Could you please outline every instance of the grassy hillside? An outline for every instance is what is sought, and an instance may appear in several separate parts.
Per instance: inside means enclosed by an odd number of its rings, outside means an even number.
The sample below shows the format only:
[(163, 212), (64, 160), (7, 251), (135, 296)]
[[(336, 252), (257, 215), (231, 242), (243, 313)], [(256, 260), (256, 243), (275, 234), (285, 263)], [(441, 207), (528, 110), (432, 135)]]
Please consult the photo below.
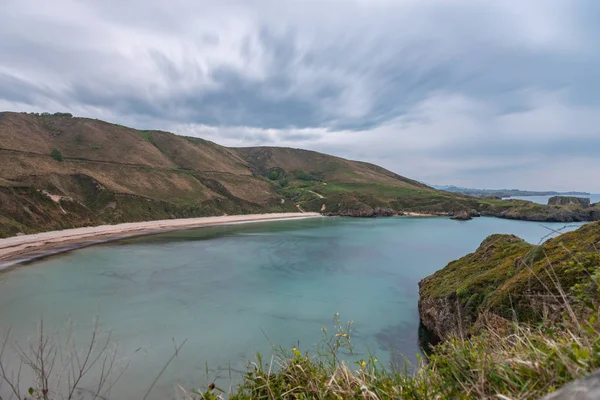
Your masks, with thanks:
[(186, 137), (160, 131), (143, 131), (88, 118), (75, 118), (68, 114), (33, 114), (0, 112), (0, 197), (0, 237), (69, 227), (156, 219), (259, 212), (315, 211), (338, 215), (361, 216), (392, 215), (406, 211), (435, 213), (446, 215), (460, 211), (508, 218), (565, 221), (600, 219), (600, 207), (581, 208), (566, 206), (541, 206), (522, 201), (507, 202), (493, 199), (479, 199), (437, 190), (374, 165), (305, 150), (273, 147), (227, 148), (202, 139)]
[(137, 130), (97, 120), (73, 117), (68, 114), (31, 114), (6, 112), (0, 114), (0, 154), (2, 161), (0, 176), (0, 237), (18, 234), (80, 226), (154, 219), (257, 212), (269, 212), (328, 209), (327, 202), (333, 202), (329, 209), (365, 207), (372, 211), (372, 206), (383, 205), (405, 192), (436, 194), (435, 190), (373, 165), (350, 161), (318, 153), (293, 149), (230, 149), (202, 139), (179, 136), (166, 132)]
[(312, 151), (298, 149), (266, 147), (236, 148), (237, 153), (253, 167), (256, 174), (264, 176), (272, 182), (283, 197), (291, 199), (304, 210), (361, 216), (362, 215), (371, 215), (375, 209), (397, 211), (403, 207), (396, 207), (391, 203), (401, 198), (427, 198), (434, 202), (441, 202), (457, 196), (443, 193), (418, 182), (401, 176), (372, 164), (344, 159)]
[[(0, 177), (0, 237), (47, 230), (90, 225), (157, 219), (260, 212), (297, 211), (295, 204), (285, 202), (268, 180), (260, 176), (254, 176), (250, 166), (233, 151), (208, 141), (156, 131), (141, 131), (96, 120), (59, 115), (41, 115), (17, 113), (1, 113), (0, 118), (0, 155), (2, 162)], [(61, 156), (59, 160), (51, 156), (53, 149), (57, 149)]]

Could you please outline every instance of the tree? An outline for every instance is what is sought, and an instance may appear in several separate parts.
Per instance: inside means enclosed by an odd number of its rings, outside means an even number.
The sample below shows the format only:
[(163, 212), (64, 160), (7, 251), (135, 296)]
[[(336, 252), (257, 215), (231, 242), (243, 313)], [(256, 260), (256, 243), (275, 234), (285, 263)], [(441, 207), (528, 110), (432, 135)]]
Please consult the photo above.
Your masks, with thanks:
[(58, 161), (63, 161), (63, 156), (59, 149), (55, 147), (50, 152), (51, 157)]

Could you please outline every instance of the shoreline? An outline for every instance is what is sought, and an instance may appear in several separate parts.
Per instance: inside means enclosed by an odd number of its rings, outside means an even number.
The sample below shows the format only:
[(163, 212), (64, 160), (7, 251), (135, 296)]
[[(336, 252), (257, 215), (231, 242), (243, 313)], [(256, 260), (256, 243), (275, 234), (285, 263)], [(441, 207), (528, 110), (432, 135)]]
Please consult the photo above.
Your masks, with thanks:
[(439, 217), (443, 215), (438, 215), (429, 213), (411, 212), (404, 212), (401, 214), (397, 216), (402, 217)]
[(52, 255), (111, 241), (133, 237), (149, 235), (179, 230), (246, 223), (323, 217), (318, 213), (308, 213), (283, 213), (218, 216), (137, 222), (68, 229), (11, 237), (0, 240), (0, 273), (18, 265), (23, 264)]

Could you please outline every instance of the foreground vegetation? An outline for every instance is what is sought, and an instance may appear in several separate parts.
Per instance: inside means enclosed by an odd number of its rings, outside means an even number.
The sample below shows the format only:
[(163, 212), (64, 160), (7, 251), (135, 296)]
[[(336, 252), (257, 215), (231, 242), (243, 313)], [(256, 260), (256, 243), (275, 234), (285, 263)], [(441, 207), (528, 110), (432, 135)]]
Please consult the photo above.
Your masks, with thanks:
[[(264, 364), (260, 358), (245, 375), (243, 384), (230, 397), (236, 399), (447, 399), (537, 399), (600, 368), (600, 324), (598, 318), (600, 306), (600, 223), (590, 223), (575, 231), (561, 235), (537, 247), (510, 235), (493, 235), (484, 241), (477, 252), (454, 262), (427, 279), (421, 286), (421, 301), (430, 296), (459, 303), (453, 308), (443, 304), (438, 312), (453, 312), (454, 323), (442, 327), (451, 331), (440, 332), (445, 340), (427, 350), (428, 356), (413, 373), (398, 365), (382, 367), (375, 356), (349, 364), (344, 362), (348, 353), (352, 354), (351, 325), (342, 328), (338, 322), (334, 334), (325, 336), (324, 345), (313, 354), (293, 349), (289, 353), (280, 349), (274, 365)], [(200, 398), (215, 398), (215, 389), (199, 394)], [(465, 319), (466, 314), (468, 324), (463, 330), (451, 329)]]
[[(300, 349), (277, 349), (274, 357), (266, 361), (259, 355), (242, 378), (242, 383), (231, 392), (214, 386), (200, 390), (177, 389), (179, 398), (196, 399), (374, 399), (536, 399), (553, 392), (569, 382), (582, 377), (600, 367), (600, 330), (595, 318), (574, 322), (566, 316), (564, 323), (554, 326), (542, 324), (535, 326), (506, 321), (503, 327), (491, 325), (482, 333), (463, 340), (456, 337), (434, 347), (427, 359), (413, 374), (401, 366), (382, 366), (375, 355), (349, 364), (344, 361), (353, 350), (351, 326), (339, 327), (326, 337), (321, 347), (311, 352), (304, 352)], [(48, 400), (75, 398), (108, 399), (112, 388), (125, 372), (118, 364), (112, 349), (105, 342), (93, 344), (101, 350), (88, 354), (85, 350), (68, 359), (71, 364), (63, 379), (69, 378), (69, 384), (61, 388), (58, 361), (54, 371), (48, 368), (44, 370), (42, 353), (49, 358), (54, 350), (47, 340), (43, 340), (41, 348), (30, 350), (25, 368), (30, 368), (36, 377), (30, 388), (11, 398)], [(8, 391), (16, 371), (0, 371), (0, 395), (4, 387)], [(84, 390), (76, 386), (90, 370), (97, 374), (86, 382), (94, 391)], [(139, 399), (152, 398), (151, 393), (156, 382), (161, 378), (159, 374), (147, 391), (140, 393)]]
[(464, 399), (537, 399), (574, 380), (582, 377), (600, 367), (600, 331), (594, 319), (575, 324), (568, 322), (559, 327), (547, 326), (532, 326), (513, 323), (500, 330), (490, 327), (483, 333), (464, 340), (455, 337), (435, 347), (429, 357), (414, 374), (395, 367), (382, 367), (374, 356), (351, 365), (341, 361), (340, 353), (349, 350), (350, 341), (328, 340), (329, 352), (317, 354), (302, 353), (297, 349), (281, 351), (274, 361), (274, 366), (264, 363), (260, 357), (245, 376), (243, 384), (233, 393), (229, 395), (215, 388), (202, 393), (198, 391), (188, 393), (190, 397), (213, 399), (220, 396), (238, 399)]

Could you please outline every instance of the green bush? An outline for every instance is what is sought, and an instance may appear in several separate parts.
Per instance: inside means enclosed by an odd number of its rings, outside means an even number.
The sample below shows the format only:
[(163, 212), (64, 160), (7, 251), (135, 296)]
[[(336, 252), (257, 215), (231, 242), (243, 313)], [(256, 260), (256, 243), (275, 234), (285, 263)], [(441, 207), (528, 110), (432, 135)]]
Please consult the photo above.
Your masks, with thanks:
[(319, 181), (323, 180), (321, 175), (316, 173), (308, 172), (302, 169), (298, 169), (294, 171), (294, 175), (296, 179), (306, 181)]
[(285, 178), (285, 174), (286, 175), (284, 170), (280, 168), (273, 168), (268, 171), (267, 175), (268, 179), (276, 181)]
[(62, 154), (58, 148), (55, 147), (51, 150), (50, 155), (51, 157), (58, 161), (63, 161), (63, 156)]

